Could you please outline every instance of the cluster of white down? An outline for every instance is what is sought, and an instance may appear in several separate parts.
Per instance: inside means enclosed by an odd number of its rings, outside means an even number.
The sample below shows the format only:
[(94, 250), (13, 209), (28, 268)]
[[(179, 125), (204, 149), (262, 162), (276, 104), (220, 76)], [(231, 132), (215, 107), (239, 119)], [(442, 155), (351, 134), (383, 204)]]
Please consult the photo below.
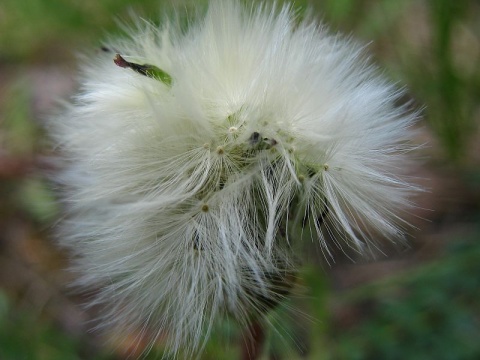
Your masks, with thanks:
[[(213, 2), (206, 15), (182, 31), (175, 21), (165, 21), (160, 28), (144, 23), (125, 40), (108, 43), (108, 49), (86, 61), (79, 93), (61, 116), (54, 118), (50, 128), (64, 156), (64, 170), (59, 178), (67, 190), (64, 198), (70, 214), (64, 223), (61, 243), (74, 253), (82, 285), (101, 288), (93, 302), (108, 304), (103, 323), (143, 327), (154, 337), (167, 335), (169, 348), (176, 353), (181, 347), (194, 352), (202, 345), (216, 316), (228, 313), (244, 321), (260, 316), (288, 292), (288, 279), (303, 256), (293, 250), (293, 244), (314, 239), (329, 257), (328, 234), (333, 246), (367, 250), (375, 238), (397, 239), (402, 236), (402, 222), (396, 213), (410, 205), (408, 197), (413, 187), (401, 178), (415, 116), (394, 105), (402, 93), (383, 79), (362, 54), (364, 49), (351, 41), (328, 33), (313, 21), (299, 21), (289, 8), (244, 8), (235, 1)], [(171, 83), (113, 64), (116, 52), (128, 63), (153, 66), (171, 76)], [(307, 239), (290, 230), (309, 227)]]

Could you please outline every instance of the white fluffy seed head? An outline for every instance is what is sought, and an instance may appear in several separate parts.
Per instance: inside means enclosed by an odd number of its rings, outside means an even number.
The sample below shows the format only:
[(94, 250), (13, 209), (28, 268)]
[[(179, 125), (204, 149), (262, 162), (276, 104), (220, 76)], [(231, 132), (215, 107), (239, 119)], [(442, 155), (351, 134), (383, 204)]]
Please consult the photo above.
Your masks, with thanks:
[[(403, 233), (398, 211), (409, 206), (409, 195), (414, 188), (402, 178), (415, 116), (394, 105), (402, 94), (383, 79), (362, 55), (363, 48), (349, 40), (333, 36), (313, 22), (299, 21), (288, 7), (243, 8), (237, 1), (214, 1), (205, 15), (185, 31), (173, 21), (165, 21), (159, 28), (149, 24), (133, 32), (128, 39), (108, 44), (110, 51), (98, 54), (84, 67), (80, 91), (64, 114), (52, 120), (51, 130), (65, 157), (65, 169), (58, 178), (69, 189), (64, 198), (70, 214), (60, 241), (74, 253), (83, 286), (102, 288), (93, 303), (109, 304), (103, 321), (126, 327), (145, 327), (154, 337), (167, 335), (169, 349), (174, 353), (183, 348), (188, 355), (200, 349), (217, 315), (228, 313), (244, 321), (263, 314), (289, 291), (290, 279), (302, 254), (292, 252), (293, 243), (302, 242), (301, 235), (288, 230), (308, 226), (325, 252), (330, 253), (325, 233), (336, 233), (334, 245), (366, 251), (376, 236), (398, 239)], [(322, 222), (328, 216), (328, 227)]]

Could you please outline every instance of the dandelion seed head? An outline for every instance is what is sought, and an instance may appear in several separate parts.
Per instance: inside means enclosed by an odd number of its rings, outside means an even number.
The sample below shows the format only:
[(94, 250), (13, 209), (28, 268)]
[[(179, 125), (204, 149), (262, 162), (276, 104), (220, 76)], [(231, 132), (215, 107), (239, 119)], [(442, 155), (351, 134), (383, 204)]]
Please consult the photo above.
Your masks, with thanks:
[[(155, 338), (167, 334), (168, 347), (175, 355), (182, 348), (188, 356), (202, 348), (216, 318), (227, 312), (240, 321), (262, 315), (287, 294), (301, 255), (292, 249), (304, 240), (290, 230), (308, 226), (327, 257), (331, 247), (353, 248), (362, 253), (373, 247), (376, 236), (393, 240), (402, 238), (406, 225), (399, 214), (411, 206), (410, 194), (416, 190), (404, 176), (416, 115), (394, 105), (403, 93), (381, 77), (363, 54), (363, 47), (331, 33), (311, 20), (298, 20), (291, 8), (263, 5), (246, 9), (235, 0), (213, 1), (205, 15), (185, 31), (174, 20), (165, 20), (159, 27), (144, 23), (127, 38), (108, 45), (119, 54), (104, 52), (89, 60), (80, 79), (81, 89), (63, 114), (51, 120), (51, 131), (64, 155), (64, 169), (58, 180), (66, 186), (65, 202), (69, 212), (60, 241), (74, 253), (81, 286), (101, 288), (93, 303), (106, 305), (104, 323), (147, 329)], [(330, 244), (327, 236), (333, 228), (340, 235)]]

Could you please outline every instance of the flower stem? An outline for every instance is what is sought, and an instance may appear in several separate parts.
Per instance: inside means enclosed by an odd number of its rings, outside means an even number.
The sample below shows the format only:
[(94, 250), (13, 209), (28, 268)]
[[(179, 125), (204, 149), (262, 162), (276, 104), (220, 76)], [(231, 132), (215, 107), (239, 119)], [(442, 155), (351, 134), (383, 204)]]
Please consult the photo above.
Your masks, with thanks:
[(261, 320), (255, 319), (247, 326), (246, 332), (242, 338), (243, 340), (241, 352), (241, 360), (256, 360), (260, 358), (261, 353), (265, 338), (265, 330)]

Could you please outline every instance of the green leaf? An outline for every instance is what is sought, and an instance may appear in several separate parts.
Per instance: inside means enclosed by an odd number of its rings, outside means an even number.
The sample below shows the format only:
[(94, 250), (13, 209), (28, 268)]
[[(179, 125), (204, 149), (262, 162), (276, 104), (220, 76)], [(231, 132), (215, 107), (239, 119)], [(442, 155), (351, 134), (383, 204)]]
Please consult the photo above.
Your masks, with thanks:
[(172, 78), (169, 74), (157, 67), (153, 65), (147, 64), (140, 65), (135, 63), (129, 62), (123, 58), (120, 54), (116, 54), (114, 59), (114, 63), (118, 66), (124, 68), (129, 68), (142, 75), (156, 79), (162, 81), (166, 85), (170, 87), (172, 83)]

